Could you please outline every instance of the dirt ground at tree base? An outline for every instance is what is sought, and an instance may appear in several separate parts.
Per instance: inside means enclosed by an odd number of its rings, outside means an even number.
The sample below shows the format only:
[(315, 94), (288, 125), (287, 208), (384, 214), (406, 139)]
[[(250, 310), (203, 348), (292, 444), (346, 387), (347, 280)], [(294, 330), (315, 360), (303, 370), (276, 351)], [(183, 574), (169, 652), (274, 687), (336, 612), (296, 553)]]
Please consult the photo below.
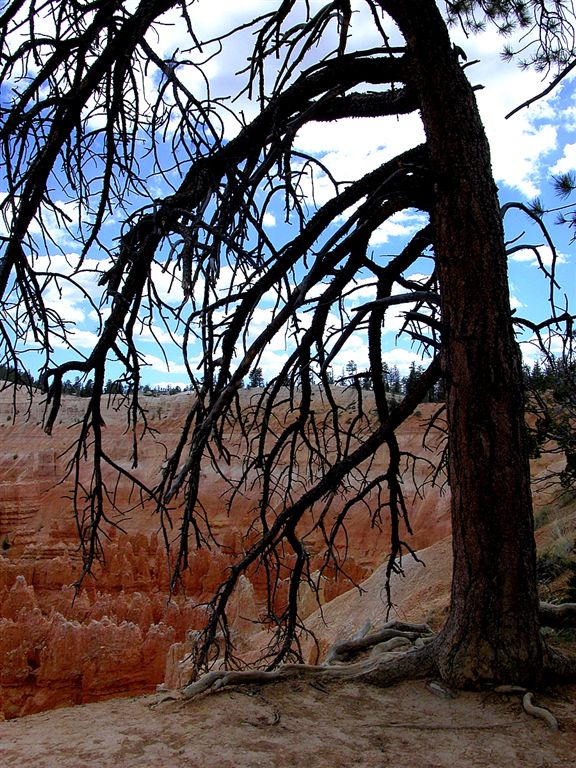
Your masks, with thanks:
[(190, 768), (336, 768), (354, 766), (369, 768), (402, 765), (414, 768), (521, 766), (536, 768), (576, 765), (576, 686), (567, 686), (537, 697), (537, 703), (553, 710), (561, 729), (553, 732), (544, 723), (525, 714), (518, 698), (491, 693), (459, 693), (454, 699), (442, 698), (430, 691), (424, 682), (410, 682), (384, 689), (354, 682), (318, 686), (298, 681), (286, 681), (263, 687), (247, 686), (205, 695), (190, 703), (167, 702), (154, 706), (159, 696), (119, 699), (58, 710), (0, 723), (0, 766), (19, 768)]

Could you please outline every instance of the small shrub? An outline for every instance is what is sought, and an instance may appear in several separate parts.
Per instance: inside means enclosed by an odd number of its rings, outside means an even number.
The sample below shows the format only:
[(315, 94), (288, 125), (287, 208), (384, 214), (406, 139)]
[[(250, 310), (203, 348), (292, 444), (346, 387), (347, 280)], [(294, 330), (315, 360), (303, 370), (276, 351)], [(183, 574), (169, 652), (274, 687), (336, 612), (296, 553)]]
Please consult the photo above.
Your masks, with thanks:
[(576, 562), (568, 562), (568, 568), (571, 572), (568, 578), (566, 586), (566, 593), (564, 602), (576, 602)]
[(554, 552), (546, 551), (539, 555), (537, 559), (537, 572), (538, 584), (543, 585), (548, 584), (553, 581), (566, 571), (569, 566), (569, 562), (565, 557)]
[(536, 531), (546, 525), (549, 521), (550, 517), (550, 509), (547, 507), (543, 507), (534, 513), (534, 526)]

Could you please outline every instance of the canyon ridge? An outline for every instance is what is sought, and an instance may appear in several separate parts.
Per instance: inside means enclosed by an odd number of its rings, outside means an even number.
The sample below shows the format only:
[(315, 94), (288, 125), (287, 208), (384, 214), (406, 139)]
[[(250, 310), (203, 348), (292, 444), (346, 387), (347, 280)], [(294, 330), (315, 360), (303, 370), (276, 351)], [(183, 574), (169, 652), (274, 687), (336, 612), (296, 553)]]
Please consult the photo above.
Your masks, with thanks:
[[(169, 571), (160, 521), (149, 506), (135, 506), (127, 483), (117, 488), (119, 506), (131, 510), (106, 527), (102, 561), (76, 590), (81, 567), (77, 527), (70, 498), (72, 484), (65, 471), (85, 401), (65, 395), (58, 422), (49, 436), (44, 433), (42, 395), (5, 389), (0, 397), (0, 717), (10, 719), (54, 708), (152, 692), (160, 684), (170, 688), (188, 683), (189, 667), (186, 658), (192, 646), (193, 631), (202, 626), (206, 605), (236, 554), (242, 550), (252, 514), (251, 499), (243, 497), (227, 511), (225, 482), (209, 464), (202, 471), (201, 498), (219, 545), (193, 551), (180, 593), (169, 596)], [(376, 526), (369, 509), (350, 518), (346, 538), (337, 545), (347, 549), (346, 576), (327, 570), (318, 582), (318, 599), (311, 591), (302, 593), (303, 618), (318, 640), (304, 645), (310, 661), (315, 661), (337, 637), (350, 636), (368, 619), (375, 624), (383, 619), (385, 608), (383, 563), (388, 551), (386, 519)], [(413, 532), (408, 541), (424, 564), (404, 558), (404, 575), (393, 579), (393, 615), (405, 620), (425, 620), (439, 629), (447, 606), (450, 583), (449, 498), (445, 485), (420, 487), (430, 470), (425, 462), (404, 475), (404, 483)], [(141, 400), (154, 435), (144, 436), (139, 447), (138, 477), (153, 485), (179, 430), (193, 394), (145, 396)], [(267, 642), (266, 632), (256, 623), (265, 600), (265, 577), (256, 570), (244, 578), (233, 605), (231, 627), (237, 650), (249, 662)], [(541, 549), (574, 545), (576, 504), (566, 503), (551, 516), (554, 494), (544, 483), (536, 495), (536, 508), (543, 521), (537, 533)], [(424, 424), (439, 404), (424, 404), (402, 427), (399, 437), (402, 450), (436, 460), (442, 443), (422, 448)], [(104, 415), (106, 441), (115, 447), (114, 459), (121, 465), (131, 465), (125, 408), (117, 401), (110, 401)], [(543, 476), (561, 460), (556, 456), (532, 462), (534, 476)], [(323, 561), (322, 541), (310, 539), (312, 568), (320, 568)], [(343, 388), (341, 408), (353, 408), (352, 394)], [(249, 410), (254, 390), (241, 391), (242, 405)], [(226, 472), (239, 473), (242, 467), (233, 460)], [(369, 412), (372, 394), (367, 392), (366, 408)], [(339, 512), (344, 501), (335, 504), (332, 514)]]

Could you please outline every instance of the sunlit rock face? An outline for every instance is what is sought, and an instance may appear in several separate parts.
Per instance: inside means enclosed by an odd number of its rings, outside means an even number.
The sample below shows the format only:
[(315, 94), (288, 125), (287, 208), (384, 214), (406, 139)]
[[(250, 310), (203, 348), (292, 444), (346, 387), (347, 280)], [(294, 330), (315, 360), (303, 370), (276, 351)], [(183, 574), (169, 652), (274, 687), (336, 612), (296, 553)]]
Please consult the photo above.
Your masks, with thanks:
[[(205, 605), (221, 581), (233, 558), (251, 541), (244, 538), (253, 515), (251, 494), (246, 494), (228, 511), (225, 482), (210, 465), (202, 471), (201, 499), (217, 540), (210, 549), (192, 550), (180, 593), (169, 597), (168, 562), (158, 516), (150, 509), (135, 508), (128, 484), (118, 485), (118, 507), (131, 511), (116, 520), (123, 532), (109, 525), (102, 540), (104, 559), (75, 589), (81, 570), (81, 558), (70, 496), (72, 484), (65, 472), (85, 400), (65, 395), (60, 417), (49, 437), (42, 430), (43, 404), (39, 394), (29, 403), (24, 392), (18, 393), (14, 404), (11, 391), (0, 392), (0, 716), (13, 717), (59, 706), (149, 691), (165, 680), (168, 685), (184, 684), (189, 671), (184, 658), (193, 645), (194, 632), (204, 624)], [(318, 579), (320, 601), (328, 602), (365, 579), (385, 560), (388, 551), (386, 509), (375, 526), (370, 504), (354, 511), (337, 543), (342, 552), (348, 546), (347, 579), (329, 569)], [(154, 440), (146, 436), (139, 444), (138, 476), (153, 486), (169, 449), (175, 442), (192, 398), (191, 394), (142, 398), (150, 424), (157, 432)], [(404, 488), (414, 534), (405, 536), (415, 551), (431, 545), (449, 535), (448, 497), (434, 486), (421, 498), (414, 490), (429, 470), (423, 465), (405, 476)], [(255, 569), (246, 575), (231, 607), (232, 630), (239, 650), (249, 657), (265, 601), (266, 584), (264, 571)], [(104, 436), (116, 462), (129, 469), (132, 463), (125, 409), (114, 404), (104, 412)], [(426, 405), (403, 426), (401, 449), (414, 454), (422, 453), (422, 422), (434, 406)], [(312, 571), (319, 571), (324, 561), (324, 544), (317, 533), (307, 539)], [(317, 607), (315, 593), (302, 588), (302, 615), (312, 614)], [(225, 471), (228, 477), (241, 475), (241, 459), (233, 456)], [(383, 472), (385, 455), (376, 458), (371, 473)], [(334, 517), (342, 508), (343, 500), (334, 499), (331, 512)], [(249, 409), (250, 391), (242, 392), (243, 405)], [(286, 597), (286, 582), (278, 590), (278, 601)], [(235, 446), (236, 435), (227, 435), (228, 445)], [(176, 528), (167, 535), (176, 539)], [(437, 451), (426, 454), (433, 461)]]

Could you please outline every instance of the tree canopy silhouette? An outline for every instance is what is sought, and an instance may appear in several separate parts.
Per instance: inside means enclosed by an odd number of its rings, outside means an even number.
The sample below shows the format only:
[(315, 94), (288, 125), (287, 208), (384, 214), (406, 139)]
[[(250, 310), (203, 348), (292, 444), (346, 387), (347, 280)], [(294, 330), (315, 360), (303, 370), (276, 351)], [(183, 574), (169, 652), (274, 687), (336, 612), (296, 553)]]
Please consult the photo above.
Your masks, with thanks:
[[(520, 25), (532, 42), (526, 64), (565, 72), (573, 63), (574, 35), (572, 8), (562, 2), (382, 0), (334, 0), (316, 6), (280, 0), (261, 16), (209, 42), (197, 39), (186, 0), (144, 0), (135, 6), (117, 0), (13, 2), (2, 10), (0, 38), (4, 180), (2, 255), (0, 262), (1, 330), (5, 365), (20, 369), (23, 351), (33, 346), (44, 356), (40, 375), (46, 394), (46, 431), (56, 422), (65, 380), (73, 373), (93, 381), (69, 470), (76, 481), (74, 500), (88, 573), (99, 551), (102, 526), (116, 511), (111, 471), (133, 482), (144, 499), (153, 499), (165, 528), (176, 517), (179, 533), (170, 551), (174, 587), (190, 556), (190, 548), (211, 540), (210, 522), (199, 500), (202, 462), (211, 461), (231, 485), (230, 502), (249, 485), (259, 491), (250, 541), (213, 599), (199, 650), (200, 666), (214, 658), (219, 632), (229, 639), (225, 609), (242, 573), (257, 561), (265, 568), (272, 593), (287, 554), (292, 562), (287, 602), (280, 612), (271, 599), (267, 619), (279, 627), (270, 666), (298, 656), (298, 588), (309, 562), (301, 522), (309, 509), (332, 557), (332, 545), (350, 510), (369, 501), (390, 521), (389, 575), (409, 548), (404, 531), (410, 527), (401, 482), (403, 459), (395, 431), (442, 377), (445, 386), (454, 558), (451, 610), (444, 629), (434, 641), (396, 666), (373, 664), (369, 678), (385, 682), (400, 673), (424, 674), (432, 670), (456, 686), (539, 682), (546, 673), (575, 671), (573, 662), (545, 648), (540, 636), (527, 443), (524, 426), (522, 372), (510, 306), (501, 209), (491, 171), (489, 149), (461, 52), (450, 40), (447, 24), (458, 23), (471, 32), (493, 22), (504, 32)], [(156, 335), (160, 326), (179, 344), (195, 392), (180, 438), (157, 480), (143, 480), (137, 473), (139, 439), (148, 426), (139, 396), (145, 359), (137, 337), (144, 325)], [(426, 141), (391, 158), (351, 183), (336, 178), (315, 157), (298, 151), (297, 134), (308, 123), (402, 115), (420, 111)], [(429, 365), (392, 409), (386, 397), (383, 335), (390, 307), (407, 305), (403, 332), (421, 345)], [(240, 95), (259, 105), (250, 120), (223, 97), (212, 96), (208, 74), (212, 51), (249, 29), (253, 38)], [(102, 403), (114, 363), (122, 368), (117, 390), (125, 393), (133, 442), (133, 471), (118, 465), (102, 428)], [(366, 333), (370, 368), (351, 377), (357, 393), (354, 418), (344, 418), (330, 365), (355, 331)], [(100, 322), (98, 338), (87, 356), (77, 350), (65, 310), (45, 300), (50, 291), (65, 294), (67, 284), (83, 292)], [(239, 408), (238, 389), (277, 339), (290, 340), (281, 371), (262, 389), (249, 422)], [(408, 209), (423, 213), (424, 224), (399, 253), (383, 253), (370, 245), (374, 232), (395, 214)], [(224, 430), (235, 421), (243, 440), (244, 471), (240, 479), (227, 478)], [(53, 227), (65, 228), (76, 246), (65, 273), (44, 266), (43, 256), (59, 252)], [(176, 19), (186, 44), (164, 59), (155, 51), (154, 36)], [(355, 44), (356, 14), (369, 17), (380, 44), (365, 50)], [(266, 217), (280, 205), (292, 227), (284, 242), (270, 235)], [(351, 311), (345, 300), (368, 277), (375, 297)], [(269, 324), (256, 336), (249, 331), (264, 299), (273, 304)], [(369, 376), (376, 403), (376, 418), (366, 418), (361, 383)], [(553, 297), (544, 328), (572, 322)], [(330, 181), (329, 195), (315, 202), (313, 181), (320, 170)], [(428, 276), (416, 280), (407, 275), (420, 258), (431, 264)], [(369, 475), (376, 451), (388, 457), (386, 472)], [(346, 492), (344, 511), (330, 519), (331, 498)], [(321, 419), (313, 407), (316, 386), (329, 407)], [(102, 296), (86, 287), (87, 272), (95, 269)], [(54, 347), (65, 343), (74, 354), (57, 363)], [(168, 275), (173, 298), (158, 288), (159, 274)], [(198, 372), (191, 350), (198, 342), (202, 349)], [(112, 246), (105, 230), (112, 223), (119, 233)], [(86, 461), (91, 465), (89, 481), (79, 481)]]

